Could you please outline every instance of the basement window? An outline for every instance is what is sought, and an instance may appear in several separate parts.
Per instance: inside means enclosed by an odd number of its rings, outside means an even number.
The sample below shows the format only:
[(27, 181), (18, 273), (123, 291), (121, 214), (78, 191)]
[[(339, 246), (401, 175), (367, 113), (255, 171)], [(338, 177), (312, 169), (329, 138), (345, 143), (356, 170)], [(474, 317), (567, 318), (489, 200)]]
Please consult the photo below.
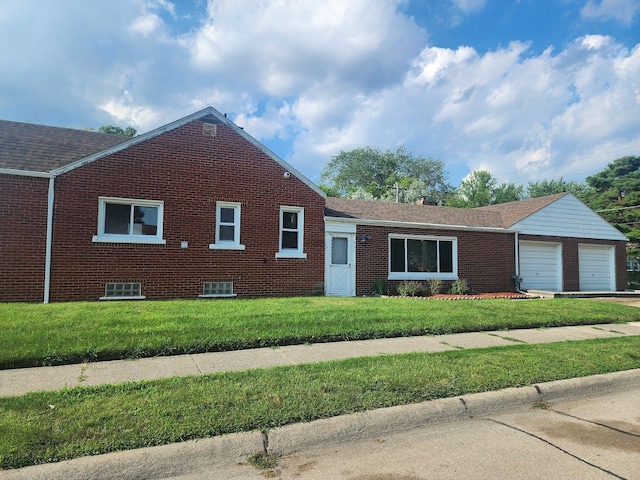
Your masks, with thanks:
[(233, 282), (203, 282), (203, 292), (200, 296), (200, 298), (234, 297), (237, 295), (233, 293)]
[(141, 293), (141, 283), (133, 282), (128, 283), (106, 283), (105, 288), (105, 295), (99, 299), (102, 300), (113, 300), (136, 299), (146, 299)]

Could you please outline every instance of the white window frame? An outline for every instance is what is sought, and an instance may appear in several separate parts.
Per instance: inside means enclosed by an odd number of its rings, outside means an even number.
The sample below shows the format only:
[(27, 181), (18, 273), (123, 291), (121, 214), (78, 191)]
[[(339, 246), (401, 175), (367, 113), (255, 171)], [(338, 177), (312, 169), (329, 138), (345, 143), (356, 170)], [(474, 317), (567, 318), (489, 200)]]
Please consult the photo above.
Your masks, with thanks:
[[(243, 250), (245, 250), (245, 245), (240, 243), (241, 208), (241, 203), (235, 202), (216, 202), (216, 219), (215, 242), (216, 243), (208, 245), (210, 249)], [(220, 227), (225, 225), (234, 226), (234, 240), (220, 240)], [(221, 209), (223, 208), (234, 209), (234, 223), (223, 223), (221, 220)]]
[[(93, 236), (92, 241), (96, 243), (128, 243), (151, 244), (159, 244), (163, 245), (167, 243), (163, 236), (163, 218), (164, 202), (157, 200), (149, 200), (113, 197), (98, 197), (98, 231), (97, 235)], [(158, 221), (157, 230), (155, 235), (127, 234), (111, 234), (105, 233), (106, 207), (107, 204), (120, 204), (129, 205), (132, 207), (138, 206), (143, 207), (157, 207)]]
[[(274, 257), (279, 258), (293, 258), (306, 259), (307, 255), (304, 251), (304, 207), (286, 206), (281, 206), (279, 217), (280, 222), (279, 235), (279, 250)], [(282, 247), (283, 231), (293, 231), (297, 232), (297, 247), (284, 249)], [(284, 213), (297, 213), (297, 229), (284, 229)]]
[[(426, 280), (430, 279), (451, 280), (458, 280), (458, 237), (440, 236), (406, 235), (402, 234), (389, 234), (388, 245), (388, 280)], [(392, 239), (417, 240), (435, 241), (442, 242), (440, 241), (452, 242), (452, 272), (392, 272), (391, 257), (391, 247)], [(407, 266), (407, 250), (405, 241), (405, 269)], [(440, 250), (438, 247), (438, 269), (440, 264)]]

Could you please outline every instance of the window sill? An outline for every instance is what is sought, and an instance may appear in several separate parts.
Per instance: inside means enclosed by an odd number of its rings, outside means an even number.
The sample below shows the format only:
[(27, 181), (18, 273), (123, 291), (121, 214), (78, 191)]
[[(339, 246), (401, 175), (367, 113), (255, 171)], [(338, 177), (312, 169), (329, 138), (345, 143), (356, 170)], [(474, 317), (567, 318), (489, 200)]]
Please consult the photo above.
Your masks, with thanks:
[(109, 297), (104, 297), (104, 296), (99, 298), (99, 300), (103, 301), (107, 301), (130, 300), (144, 300), (147, 298), (144, 296), (133, 296)]
[(282, 251), (275, 253), (275, 258), (278, 259), (307, 259), (307, 254), (302, 252), (295, 251), (291, 252)]
[(202, 294), (198, 296), (200, 297), (198, 298), (230, 298), (237, 297), (237, 294)]
[(428, 273), (412, 272), (408, 273), (398, 272), (389, 272), (387, 280), (428, 280), (432, 279), (445, 280), (452, 280), (454, 281), (459, 279), (457, 274), (447, 273)]
[(167, 240), (161, 238), (155, 237), (151, 237), (147, 238), (143, 236), (103, 236), (95, 235), (92, 239), (92, 243), (116, 243), (139, 244), (150, 244), (165, 245)]
[(226, 244), (220, 243), (218, 244), (211, 244), (209, 245), (209, 249), (214, 250), (235, 250), (242, 251), (246, 249), (245, 245), (239, 244)]

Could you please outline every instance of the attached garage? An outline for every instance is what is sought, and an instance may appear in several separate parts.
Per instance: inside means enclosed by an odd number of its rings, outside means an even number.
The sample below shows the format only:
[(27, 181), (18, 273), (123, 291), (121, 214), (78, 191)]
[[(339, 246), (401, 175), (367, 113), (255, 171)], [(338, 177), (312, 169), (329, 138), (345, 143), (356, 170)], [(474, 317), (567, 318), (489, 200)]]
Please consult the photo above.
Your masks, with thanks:
[(561, 244), (544, 242), (521, 241), (519, 247), (520, 275), (523, 279), (520, 287), (525, 290), (534, 290), (557, 291), (562, 290), (562, 248)]
[(579, 279), (580, 291), (611, 291), (615, 290), (615, 256), (613, 247), (597, 245), (580, 244), (578, 247), (579, 267)]

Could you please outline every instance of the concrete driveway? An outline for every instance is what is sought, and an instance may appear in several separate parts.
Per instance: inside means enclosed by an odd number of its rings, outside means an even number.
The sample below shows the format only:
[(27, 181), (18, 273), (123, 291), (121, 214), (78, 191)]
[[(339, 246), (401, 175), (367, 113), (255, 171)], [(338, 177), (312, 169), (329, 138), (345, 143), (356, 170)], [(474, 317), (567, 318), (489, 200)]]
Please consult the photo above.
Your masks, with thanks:
[(360, 480), (493, 479), (613, 479), (640, 479), (640, 387), (635, 389), (577, 400), (563, 401), (552, 405), (542, 404), (507, 413), (416, 428), (408, 431), (345, 443), (335, 443), (296, 452), (280, 458), (275, 468), (260, 471), (247, 463), (223, 466), (172, 478), (177, 480), (228, 479), (250, 479), (261, 480), (265, 478), (313, 480), (328, 479)]
[(636, 307), (640, 308), (640, 297), (610, 297), (606, 298), (600, 298), (594, 299), (601, 301), (607, 301)]

